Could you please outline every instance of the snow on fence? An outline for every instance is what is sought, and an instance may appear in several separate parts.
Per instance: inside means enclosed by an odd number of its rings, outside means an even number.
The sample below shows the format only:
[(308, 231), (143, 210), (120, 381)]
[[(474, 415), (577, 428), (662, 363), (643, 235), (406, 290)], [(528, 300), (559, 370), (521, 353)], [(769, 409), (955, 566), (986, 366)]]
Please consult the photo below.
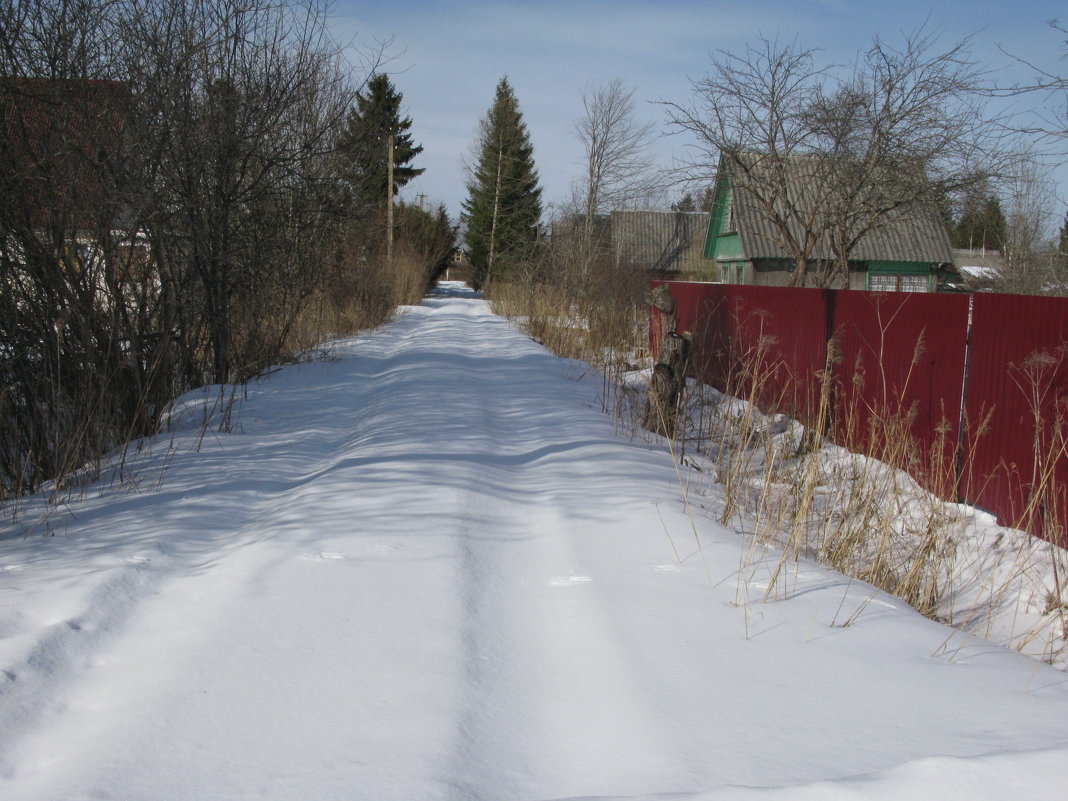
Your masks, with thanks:
[[(886, 293), (654, 281), (653, 286), (667, 283), (678, 305), (678, 330), (694, 335), (691, 374), (724, 392), (756, 401), (765, 411), (780, 411), (810, 423), (822, 418), (830, 438), (849, 448), (879, 457), (888, 450), (907, 450), (910, 472), (934, 493), (992, 511), (1002, 524), (1023, 528), (1065, 547), (1068, 541), (1068, 298), (983, 294), (969, 296), (913, 293)], [(650, 333), (655, 346), (661, 325), (654, 310)]]

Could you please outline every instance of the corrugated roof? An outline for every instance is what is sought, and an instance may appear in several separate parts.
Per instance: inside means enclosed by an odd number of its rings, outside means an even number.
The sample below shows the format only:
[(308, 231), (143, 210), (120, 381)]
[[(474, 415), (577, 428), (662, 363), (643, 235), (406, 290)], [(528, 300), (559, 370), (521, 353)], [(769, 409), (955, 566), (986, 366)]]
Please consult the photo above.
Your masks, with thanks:
[[(945, 226), (937, 213), (924, 209), (912, 209), (886, 214), (878, 226), (862, 236), (850, 255), (851, 259), (861, 261), (893, 261), (953, 263), (953, 256)], [(782, 234), (753, 192), (747, 189), (745, 181), (731, 180), (733, 221), (746, 258), (791, 259), (790, 254), (781, 246)], [(801, 223), (805, 219), (817, 220), (817, 224), (809, 227), (818, 231), (821, 200), (820, 194), (819, 161), (802, 156), (789, 159), (782, 167), (778, 180), (785, 188), (791, 212), (779, 211), (786, 219), (791, 235), (800, 240), (807, 227)], [(829, 238), (821, 236), (811, 254), (811, 259), (833, 259)], [(761, 157), (754, 154), (749, 168), (755, 172), (762, 169)], [(773, 168), (769, 159), (762, 180), (767, 177)], [(787, 208), (784, 201), (779, 209)]]
[(1003, 254), (999, 251), (991, 249), (978, 250), (974, 249), (953, 249), (954, 263), (962, 267), (967, 266), (983, 268), (990, 268), (996, 271), (1006, 268), (1006, 260)]
[(707, 263), (701, 258), (710, 215), (704, 212), (647, 211), (612, 211), (610, 217), (611, 243), (617, 263), (665, 272), (707, 270)]

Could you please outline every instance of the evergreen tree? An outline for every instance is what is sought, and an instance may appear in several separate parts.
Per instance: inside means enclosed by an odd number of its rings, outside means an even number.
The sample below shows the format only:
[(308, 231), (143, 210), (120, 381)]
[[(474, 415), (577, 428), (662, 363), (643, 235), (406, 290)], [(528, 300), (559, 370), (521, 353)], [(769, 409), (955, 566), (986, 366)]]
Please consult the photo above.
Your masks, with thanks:
[(428, 286), (448, 267), (456, 245), (456, 227), (451, 223), (444, 205), (439, 205), (436, 211), (432, 212), (417, 205), (410, 205), (402, 202), (397, 205), (395, 216), (397, 249), (405, 248), (424, 264)]
[(468, 196), (463, 205), (463, 219), (466, 224), (466, 244), (475, 284), (481, 285), (504, 274), (510, 265), (530, 254), (537, 241), (541, 211), (541, 192), (533, 159), (533, 148), (513, 90), (505, 77), (497, 85), (494, 103), (481, 123), (477, 161), (467, 186)]
[(998, 198), (991, 193), (969, 195), (964, 200), (959, 218), (951, 230), (951, 242), (954, 248), (973, 249), (1003, 249), (1007, 236), (1007, 224)]
[(1066, 213), (1065, 218), (1059, 233), (1058, 244), (1058, 250), (1061, 255), (1068, 255), (1068, 213)]
[(402, 94), (397, 91), (386, 74), (377, 74), (371, 78), (364, 90), (356, 96), (356, 104), (349, 112), (337, 145), (341, 158), (341, 175), (347, 185), (357, 213), (364, 213), (372, 209), (384, 209), (387, 200), (388, 176), (388, 138), (392, 133), (394, 140), (393, 159), (394, 163), (393, 180), (395, 192), (415, 177), (423, 173), (424, 169), (411, 167), (411, 162), (424, 148), (413, 143), (409, 132), (412, 124), (411, 117), (401, 117)]
[(680, 199), (671, 205), (671, 210), (678, 212), (693, 212), (697, 211), (696, 201), (694, 199), (691, 193), (686, 192)]
[(1008, 225), (999, 200), (995, 195), (991, 194), (986, 200), (984, 207), (984, 234), (981, 247), (992, 249), (1003, 250), (1008, 239)]
[(700, 198), (700, 211), (711, 213), (714, 203), (715, 183), (714, 179), (702, 192)]

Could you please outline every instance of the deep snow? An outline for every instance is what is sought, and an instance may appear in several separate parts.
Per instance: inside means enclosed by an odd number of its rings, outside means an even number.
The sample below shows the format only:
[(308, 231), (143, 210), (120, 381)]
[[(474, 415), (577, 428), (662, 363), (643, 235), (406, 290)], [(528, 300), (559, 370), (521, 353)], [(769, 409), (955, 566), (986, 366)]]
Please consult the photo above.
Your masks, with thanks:
[(288, 367), (250, 385), (234, 410), (232, 431), (205, 433), (199, 422), (218, 396), (210, 390), (183, 398), (176, 427), (128, 455), (121, 480), (99, 481), (54, 507), (33, 498), (0, 531), (0, 796), (6, 800), (475, 799), (995, 799), (1063, 797), (1068, 783), (1068, 676), (1035, 660), (926, 620), (895, 599), (803, 560), (792, 571), (789, 598), (759, 604), (761, 574), (744, 539), (687, 505), (668, 449), (619, 436), (597, 397), (603, 384), (584, 365), (555, 358), (454, 285), (374, 333), (333, 343), (330, 358)]

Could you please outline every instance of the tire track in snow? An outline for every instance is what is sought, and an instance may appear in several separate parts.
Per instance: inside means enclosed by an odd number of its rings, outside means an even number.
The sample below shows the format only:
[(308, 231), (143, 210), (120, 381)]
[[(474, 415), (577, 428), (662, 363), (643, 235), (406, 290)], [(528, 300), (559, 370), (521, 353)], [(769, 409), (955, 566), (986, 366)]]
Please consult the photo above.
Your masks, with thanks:
[[(176, 455), (161, 494), (103, 493), (106, 502), (80, 504), (71, 536), (7, 549), (4, 576), (29, 586), (42, 573), (35, 600), (57, 591), (45, 620), (29, 589), (0, 621), (1, 648), (36, 637), (36, 658), (0, 665), (4, 761), (0, 792), (5, 801), (205, 799), (431, 801), (628, 797), (728, 797), (739, 786), (783, 796), (768, 788), (862, 774), (933, 754), (964, 756), (1063, 740), (1062, 696), (980, 658), (918, 667), (945, 636), (935, 624), (914, 625), (887, 608), (846, 629), (829, 625), (842, 596), (817, 590), (746, 614), (731, 607), (733, 587), (710, 588), (695, 558), (680, 546), (690, 533), (671, 461), (619, 440), (589, 388), (558, 380), (569, 368), (476, 303), (433, 299), (373, 334), (340, 343), (332, 363), (293, 366), (252, 387), (235, 434), (216, 437), (200, 452)], [(736, 570), (741, 555), (732, 534), (712, 532), (709, 558), (718, 577)], [(676, 542), (684, 553), (669, 568)]]
[[(69, 686), (53, 710), (39, 717), (44, 732), (63, 721), (77, 733), (47, 736), (60, 751), (65, 743), (90, 755), (91, 699), (113, 695), (115, 676), (107, 664), (139, 664), (133, 643), (150, 641), (144, 627), (198, 630), (180, 645), (154, 640), (170, 662), (194, 676), (175, 687), (146, 685), (130, 732), (100, 732), (102, 742), (124, 742), (130, 756), (105, 753), (64, 769), (89, 773), (88, 785), (107, 788), (109, 774), (127, 777), (131, 798), (150, 798), (152, 754), (143, 750), (154, 719), (166, 721), (176, 749), (199, 761), (198, 732), (237, 742), (242, 725), (230, 715), (262, 696), (263, 730), (271, 727), (272, 692), (283, 682), (312, 706), (289, 714), (288, 724), (336, 759), (344, 753), (309, 735), (317, 717), (351, 716), (349, 747), (364, 753), (339, 773), (369, 788), (395, 786), (397, 770), (411, 774), (412, 785), (466, 799), (510, 797), (539, 786), (547, 798), (577, 788), (633, 787), (673, 760), (646, 733), (661, 730), (635, 702), (633, 658), (611, 632), (592, 569), (576, 560), (572, 539), (583, 532), (574, 517), (575, 498), (589, 493), (564, 466), (598, 442), (568, 436), (567, 423), (537, 392), (545, 373), (527, 378), (528, 361), (549, 358), (529, 341), (502, 363), (489, 350), (502, 338), (517, 342), (503, 321), (474, 314), (476, 303), (414, 310), (337, 368), (365, 375), (347, 402), (355, 409), (353, 427), (317, 425), (321, 450), (286, 445), (285, 436), (274, 439), (262, 455), (285, 460), (288, 477), (245, 461), (229, 470), (222, 491), (243, 506), (202, 550), (176, 555), (150, 572), (131, 566), (124, 575), (139, 579), (124, 591), (112, 582), (90, 601), (82, 632), (66, 627), (39, 646), (55, 662), (25, 694), (30, 704), (50, 681)], [(320, 663), (282, 658), (262, 637), (295, 645), (328, 629), (339, 608), (363, 610), (367, 616), (341, 644), (311, 643)], [(390, 769), (397, 747), (395, 725), (427, 704), (441, 711), (418, 737), (419, 754)], [(412, 504), (390, 510), (371, 497), (348, 497), (345, 484), (366, 482), (369, 474), (383, 485), (412, 482)], [(283, 765), (289, 760), (266, 741), (242, 754), (220, 745), (236, 764)], [(434, 633), (418, 619), (386, 608), (413, 591), (421, 594), (423, 611), (442, 623)], [(296, 621), (273, 594), (287, 583), (304, 610)], [(226, 771), (205, 767), (200, 780), (226, 796)], [(429, 426), (439, 426), (438, 452), (421, 450), (421, 437)], [(246, 671), (265, 657), (280, 663), (266, 673)], [(349, 670), (348, 661), (381, 663), (381, 670)], [(367, 683), (355, 696), (345, 690), (347, 676)], [(334, 675), (319, 692), (312, 689), (322, 668)], [(194, 594), (188, 579), (193, 565), (202, 579)], [(48, 754), (49, 747), (36, 739), (29, 753)], [(451, 559), (451, 572), (433, 565)], [(293, 780), (275, 767), (278, 782)], [(291, 589), (310, 578), (310, 590)]]
[(643, 785), (675, 760), (648, 732), (657, 730), (634, 700), (642, 696), (633, 684), (631, 659), (614, 636), (597, 594), (595, 577), (574, 572), (586, 566), (578, 563), (571, 541), (582, 529), (571, 517), (560, 492), (568, 485), (575, 496), (574, 477), (557, 467), (569, 459), (571, 449), (589, 446), (572, 442), (558, 426), (529, 425), (524, 438), (542, 443), (538, 458), (511, 463), (501, 451), (521, 450), (525, 442), (508, 444), (522, 427), (503, 407), (510, 404), (522, 410), (524, 398), (511, 396), (520, 382), (502, 382), (503, 390), (480, 384), (471, 388), (480, 402), (480, 431), (486, 450), (501, 457), (478, 469), (466, 464), (472, 487), (487, 486), (496, 478), (509, 487), (526, 487), (537, 499), (500, 501), (487, 492), (458, 495), (458, 513), (476, 503), (489, 506), (497, 539), (470, 539), (462, 529), (459, 533), (466, 703), (460, 720), (452, 798), (478, 801), (519, 796), (539, 786), (544, 797), (562, 796), (586, 785), (591, 793), (605, 789), (604, 777), (622, 793)]
[(129, 561), (126, 565), (113, 567), (89, 594), (83, 607), (73, 616), (51, 623), (46, 634), (38, 638), (23, 658), (5, 665), (0, 693), (0, 777), (11, 778), (16, 770), (14, 756), (23, 736), (62, 718), (69, 708), (69, 698), (56, 696), (49, 688), (70, 682), (79, 674), (91, 669), (98, 657), (121, 633), (125, 624), (140, 601), (156, 591), (163, 579), (163, 573), (147, 561)]

